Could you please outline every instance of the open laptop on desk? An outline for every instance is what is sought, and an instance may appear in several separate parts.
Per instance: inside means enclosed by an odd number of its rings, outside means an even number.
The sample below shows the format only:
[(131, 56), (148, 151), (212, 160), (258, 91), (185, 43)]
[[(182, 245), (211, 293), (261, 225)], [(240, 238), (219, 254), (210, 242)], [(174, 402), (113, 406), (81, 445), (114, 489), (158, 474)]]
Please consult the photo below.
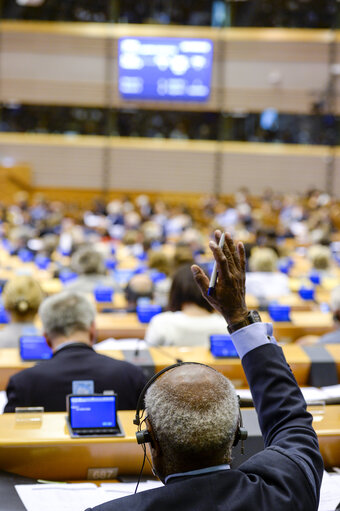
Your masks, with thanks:
[(72, 394), (67, 396), (67, 408), (68, 414), (67, 421), (71, 437), (75, 438), (92, 437), (125, 436), (119, 421), (117, 414), (117, 394), (101, 394), (79, 395)]

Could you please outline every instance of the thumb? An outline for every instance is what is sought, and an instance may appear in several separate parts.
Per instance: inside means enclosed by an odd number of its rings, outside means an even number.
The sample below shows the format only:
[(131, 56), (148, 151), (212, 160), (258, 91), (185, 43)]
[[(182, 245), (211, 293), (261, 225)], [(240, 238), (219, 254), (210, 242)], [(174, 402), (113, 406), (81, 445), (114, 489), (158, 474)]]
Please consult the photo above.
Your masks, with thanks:
[(197, 284), (200, 289), (203, 296), (206, 297), (208, 291), (209, 285), (209, 279), (200, 267), (196, 265), (192, 265), (191, 268), (192, 273), (195, 280)]

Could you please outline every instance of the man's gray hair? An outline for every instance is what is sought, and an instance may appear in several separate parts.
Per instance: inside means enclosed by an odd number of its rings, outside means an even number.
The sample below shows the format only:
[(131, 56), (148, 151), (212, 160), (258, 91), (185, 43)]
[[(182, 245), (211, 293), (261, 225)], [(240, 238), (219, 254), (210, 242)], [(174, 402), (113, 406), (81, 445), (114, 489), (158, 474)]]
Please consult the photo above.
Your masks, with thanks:
[(96, 311), (94, 306), (84, 294), (79, 292), (63, 291), (44, 300), (39, 309), (39, 313), (43, 326), (44, 330), (49, 337), (54, 338), (58, 336), (70, 337), (75, 331), (88, 331), (95, 318)]
[(162, 382), (162, 378), (154, 383), (148, 390), (145, 397), (145, 403), (146, 413), (153, 427), (154, 431), (164, 453), (173, 459), (182, 459), (186, 456), (195, 459), (206, 456), (210, 456), (214, 453), (225, 451), (225, 461), (229, 463), (231, 456), (231, 450), (239, 416), (239, 407), (237, 395), (231, 381), (216, 371), (216, 384), (208, 388), (202, 384), (201, 388), (197, 387), (194, 398), (182, 391), (182, 395), (173, 391), (172, 387)]

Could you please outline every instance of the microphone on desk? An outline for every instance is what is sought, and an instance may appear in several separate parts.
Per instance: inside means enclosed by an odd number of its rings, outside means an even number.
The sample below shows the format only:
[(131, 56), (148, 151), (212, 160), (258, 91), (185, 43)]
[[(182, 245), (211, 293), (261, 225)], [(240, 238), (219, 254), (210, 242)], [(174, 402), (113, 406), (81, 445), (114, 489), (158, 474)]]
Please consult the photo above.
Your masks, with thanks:
[[(183, 363), (183, 360), (179, 358), (175, 357), (170, 353), (162, 347), (155, 345), (150, 346), (150, 345), (147, 347), (151, 347), (157, 350), (165, 356), (169, 358), (171, 361), (175, 361), (177, 363)], [(140, 353), (140, 343), (141, 339), (138, 339), (137, 345), (134, 354), (134, 356), (138, 358), (138, 357)]]

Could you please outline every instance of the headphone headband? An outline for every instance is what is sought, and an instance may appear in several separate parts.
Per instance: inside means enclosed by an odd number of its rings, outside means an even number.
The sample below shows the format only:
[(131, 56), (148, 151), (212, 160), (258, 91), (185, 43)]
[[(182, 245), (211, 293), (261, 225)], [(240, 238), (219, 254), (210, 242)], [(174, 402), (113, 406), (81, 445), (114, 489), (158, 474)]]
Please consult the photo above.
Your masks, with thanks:
[[(215, 369), (205, 364), (197, 362), (180, 362), (169, 366), (163, 369), (150, 378), (148, 382), (146, 383), (139, 396), (137, 404), (135, 417), (133, 423), (138, 426), (138, 431), (136, 432), (137, 444), (143, 444), (151, 442), (151, 436), (148, 430), (141, 431), (141, 419), (142, 421), (141, 411), (144, 403), (144, 399), (147, 391), (158, 378), (165, 373), (170, 370), (184, 365), (199, 365), (213, 370), (217, 372)], [(239, 412), (238, 423), (234, 439), (233, 446), (237, 445), (240, 440), (241, 442), (241, 453), (244, 454), (244, 446), (243, 442), (247, 439), (248, 435), (247, 429), (243, 427), (243, 421), (241, 411), (239, 405)], [(239, 395), (237, 400), (240, 401)]]

